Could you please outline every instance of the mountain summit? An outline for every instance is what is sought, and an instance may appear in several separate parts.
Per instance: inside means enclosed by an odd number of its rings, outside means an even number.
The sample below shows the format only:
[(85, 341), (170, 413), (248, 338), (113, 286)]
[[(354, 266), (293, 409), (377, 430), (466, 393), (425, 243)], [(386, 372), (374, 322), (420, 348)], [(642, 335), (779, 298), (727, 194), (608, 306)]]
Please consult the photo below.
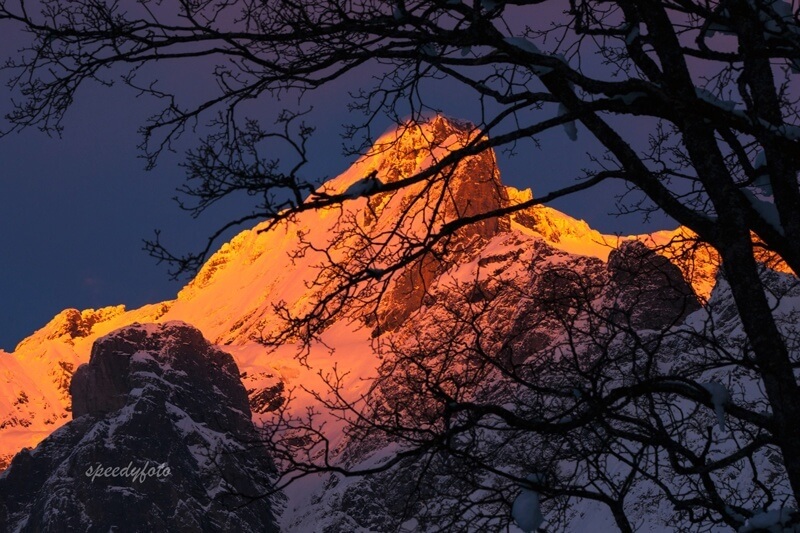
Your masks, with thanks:
[[(24, 446), (32, 446), (70, 418), (69, 380), (77, 367), (88, 360), (92, 344), (98, 338), (128, 324), (180, 320), (194, 325), (216, 344), (251, 353), (263, 353), (253, 341), (277, 326), (272, 309), (283, 301), (293, 313), (301, 311), (314, 296), (315, 289), (307, 284), (324, 258), (316, 253), (297, 255), (298, 237), (321, 248), (340, 237), (336, 230), (342, 219), (353, 218), (371, 239), (395, 230), (393, 225), (403, 214), (411, 226), (401, 230), (408, 236), (427, 228), (418, 221), (430, 216), (427, 199), (443, 197), (446, 205), (436, 212), (437, 224), (531, 199), (531, 193), (502, 185), (494, 154), (488, 151), (468, 158), (429, 191), (424, 182), (396, 192), (355, 199), (336, 209), (301, 213), (291, 221), (264, 232), (265, 223), (243, 231), (219, 249), (174, 299), (129, 310), (120, 305), (94, 310), (66, 309), (18, 345), (12, 354), (0, 352), (0, 370), (7, 378), (0, 390), (0, 458), (7, 458)], [(455, 148), (463, 146), (476, 134), (471, 124), (438, 116), (423, 124), (406, 125), (381, 135), (370, 151), (343, 173), (321, 186), (322, 191), (341, 194), (370, 174), (387, 184), (425, 169)], [(615, 236), (603, 236), (584, 223), (548, 207), (536, 206), (506, 218), (485, 220), (457, 236), (464, 246), (475, 242), (468, 255), (478, 254), (487, 242), (501, 234), (520, 235), (545, 242), (561, 251), (605, 260), (621, 239)], [(422, 304), (424, 289), (460, 259), (457, 253), (446, 265), (430, 259), (400, 275), (382, 307), (387, 330), (393, 329)], [(277, 386), (277, 370), (255, 372), (271, 376), (262, 383), (250, 383), (255, 390)], [(647, 243), (666, 244), (675, 232), (642, 236)], [(251, 380), (250, 359), (237, 361)]]
[[(436, 330), (437, 318), (461, 306), (492, 300), (496, 310), (480, 320), (489, 320), (496, 335), (511, 335), (528, 348), (547, 346), (557, 337), (557, 326), (530, 309), (530, 299), (504, 289), (512, 285), (541, 297), (572, 290), (583, 282), (591, 284), (592, 297), (621, 315), (629, 314), (637, 327), (656, 328), (680, 321), (697, 307), (695, 292), (708, 295), (715, 270), (710, 267), (702, 277), (682, 271), (650, 250), (668, 256), (668, 246), (683, 230), (622, 238), (602, 235), (583, 222), (545, 206), (531, 207), (510, 216), (491, 218), (458, 231), (449, 241), (447, 254), (425, 254), (396, 273), (380, 301), (377, 316), (362, 315), (352, 308), (346, 318), (326, 322), (321, 344), (314, 345), (300, 364), (295, 347), (288, 345), (269, 352), (258, 341), (281, 328), (275, 308), (302, 315), (335, 277), (320, 276), (327, 259), (347, 266), (364, 243), (380, 243), (382, 252), (374, 256), (376, 272), (393, 261), (397, 242), (412, 242), (458, 218), (487, 212), (532, 198), (531, 193), (502, 185), (494, 154), (488, 150), (444, 169), (434, 180), (422, 181), (395, 192), (380, 192), (380, 187), (419, 173), (476, 138), (475, 128), (467, 123), (436, 117), (423, 124), (408, 124), (382, 135), (368, 153), (317, 191), (328, 194), (351, 194), (353, 198), (334, 208), (304, 212), (269, 230), (265, 223), (243, 231), (221, 247), (174, 299), (130, 310), (117, 306), (94, 310), (67, 309), (19, 344), (13, 354), (0, 353), (0, 457), (5, 464), (23, 447), (33, 447), (75, 415), (76, 423), (86, 415), (97, 416), (127, 406), (134, 391), (107, 377), (125, 372), (106, 355), (91, 353), (92, 345), (105, 335), (134, 323), (157, 323), (146, 328), (177, 328), (171, 321), (190, 323), (198, 332), (178, 328), (189, 339), (206, 338), (235, 359), (255, 424), (266, 425), (288, 400), (288, 391), (295, 389), (289, 413), (303, 413), (318, 400), (303, 390), (325, 390), (324, 376), (343, 369), (341, 388), (355, 398), (368, 393), (370, 384), (362, 378), (373, 375), (385, 363), (375, 351), (375, 339), (391, 334), (400, 339), (414, 339), (421, 332)], [(335, 510), (319, 498), (326, 490), (323, 478), (317, 477), (289, 486), (287, 510), (280, 518), (280, 526), (299, 531), (324, 519), (330, 528), (381, 527), (365, 512), (357, 516), (345, 501), (354, 494), (344, 485), (332, 490), (338, 505)], [(613, 302), (607, 288), (631, 279), (632, 257), (650, 264), (644, 291)], [(631, 311), (631, 306), (665, 291), (675, 298), (652, 314), (647, 306)], [(331, 449), (349, 450), (347, 438), (332, 417)], [(137, 332), (136, 328), (112, 335), (120, 343)], [(556, 267), (573, 274), (557, 280), (550, 275)], [(378, 188), (367, 198), (360, 193), (366, 186)]]

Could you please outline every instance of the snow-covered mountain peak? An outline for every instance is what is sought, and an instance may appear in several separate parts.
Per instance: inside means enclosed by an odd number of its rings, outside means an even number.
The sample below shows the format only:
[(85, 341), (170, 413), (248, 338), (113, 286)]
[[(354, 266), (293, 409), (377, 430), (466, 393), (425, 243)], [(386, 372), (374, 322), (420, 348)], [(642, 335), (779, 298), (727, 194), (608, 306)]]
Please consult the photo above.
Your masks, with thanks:
[[(409, 222), (397, 229), (405, 235), (422, 235), (432, 227), (439, 227), (447, 221), (496, 209), (507, 204), (506, 188), (501, 185), (495, 157), (491, 150), (465, 158), (460, 164), (448, 167), (438, 175), (396, 191), (379, 192), (382, 185), (411, 178), (475, 139), (476, 130), (473, 124), (437, 115), (424, 123), (406, 123), (379, 136), (371, 149), (348, 169), (320, 186), (315, 195), (337, 196), (345, 195), (351, 198), (341, 205), (303, 213), (267, 232), (265, 222), (250, 230), (244, 230), (210, 257), (194, 279), (178, 293), (178, 302), (193, 300), (209, 286), (218, 284), (230, 274), (236, 276), (231, 267), (248, 270), (250, 265), (280, 262), (296, 248), (299, 234), (307, 241), (320, 245), (343, 241), (345, 237), (337, 226), (339, 221), (352, 219), (372, 237), (391, 231), (403, 217)], [(488, 236), (497, 231), (497, 220), (477, 224), (475, 233)], [(295, 258), (295, 270), (303, 264), (314, 266), (316, 262), (307, 258)]]
[[(298, 254), (300, 240), (331, 252), (333, 260), (346, 264), (360, 239), (385, 241), (390, 252), (395, 238), (413, 241), (460, 217), (484, 213), (532, 198), (532, 192), (502, 186), (494, 153), (490, 150), (467, 158), (433, 178), (393, 192), (374, 191), (367, 197), (355, 195), (334, 208), (304, 212), (266, 231), (266, 222), (243, 231), (211, 256), (194, 279), (181, 290), (175, 299), (128, 310), (121, 305), (92, 310), (67, 309), (18, 345), (16, 352), (0, 357), (0, 412), (0, 459), (24, 446), (31, 446), (70, 418), (71, 400), (67, 390), (74, 370), (87, 360), (94, 340), (128, 324), (180, 320), (197, 327), (212, 343), (228, 347), (247, 376), (245, 385), (259, 404), (272, 405), (283, 382), (306, 379), (287, 349), (283, 357), (269, 356), (257, 340), (281, 327), (274, 308), (282, 304), (296, 315), (310, 309), (321, 287), (312, 283), (327, 257), (309, 248)], [(605, 262), (610, 251), (619, 244), (621, 238), (599, 234), (584, 222), (545, 206), (534, 206), (508, 217), (491, 218), (462, 229), (450, 238), (448, 258), (429, 257), (399, 272), (384, 295), (379, 312), (381, 324), (367, 324), (366, 317), (330, 325), (336, 346), (358, 346), (360, 351), (369, 350), (370, 336), (393, 330), (423, 306), (426, 289), (457, 264), (477, 261), (501, 242), (517, 242), (520, 249), (541, 242), (565, 254), (595, 257)], [(477, 136), (473, 125), (437, 116), (420, 125), (407, 124), (380, 137), (368, 154), (320, 189), (340, 195), (371, 174), (380, 184), (407, 178), (427, 168)], [(374, 367), (371, 357), (362, 357), (356, 362), (367, 374)], [(376, 258), (389, 264), (394, 257), (390, 254)], [(668, 243), (668, 234), (654, 240)], [(356, 225), (359, 235), (345, 229)]]
[[(394, 342), (418, 342), (422, 348), (452, 345), (447, 325), (456, 317), (484, 329), (491, 351), (513, 339), (515, 352), (498, 352), (517, 364), (530, 354), (554, 346), (561, 335), (558, 322), (542, 307), (543, 301), (555, 309), (577, 295), (586, 295), (592, 309), (628, 320), (633, 328), (652, 331), (679, 322), (699, 305), (694, 295), (709, 296), (719, 265), (683, 228), (644, 235), (603, 235), (581, 220), (544, 205), (531, 205), (510, 215), (492, 217), (450, 233), (447, 247), (407, 263), (395, 262), (403, 250), (396, 243), (417, 243), (461, 217), (483, 214), (534, 200), (532, 190), (503, 186), (492, 150), (466, 158), (404, 188), (381, 187), (419, 174), (477, 138), (474, 125), (437, 116), (421, 124), (406, 124), (381, 136), (369, 152), (317, 191), (342, 202), (325, 209), (304, 211), (272, 228), (263, 223), (240, 233), (216, 252), (175, 299), (128, 310), (123, 305), (89, 310), (66, 309), (20, 344), (13, 354), (0, 353), (0, 470), (21, 447), (32, 447), (74, 417), (42, 450), (56, 450), (46, 468), (63, 463), (61, 452), (74, 444), (63, 439), (91, 417), (108, 418), (142, 402), (137, 387), (118, 388), (113, 375), (137, 375), (161, 388), (161, 377), (188, 390), (215, 391), (216, 379), (192, 371), (216, 360), (227, 361), (223, 380), (237, 390), (235, 411), (266, 427), (280, 414), (297, 415), (320, 406), (316, 392), (327, 392), (325, 379), (341, 375), (340, 391), (346, 401), (355, 401), (374, 393), (372, 378), (389, 363), (379, 348)], [(383, 501), (380, 490), (396, 486), (382, 481), (334, 484), (314, 475), (288, 488), (288, 506), (279, 525), (289, 531), (369, 529), (388, 517), (386, 509), (347, 504), (371, 493), (370, 501)], [(335, 290), (342, 278), (321, 276), (340, 267), (348, 273), (376, 272), (374, 279), (389, 282), (371, 302), (368, 290), (358, 295), (375, 306), (354, 304), (324, 322), (320, 340), (298, 361), (297, 346), (288, 344), (270, 352), (258, 341), (283, 325), (275, 308), (301, 316), (327, 290)], [(356, 462), (376, 460), (392, 450), (384, 443), (353, 443), (335, 417), (325, 418), (327, 438), (336, 454), (343, 450)], [(210, 400), (192, 411), (195, 398), (187, 397), (182, 411), (200, 420)], [(481, 391), (491, 392), (494, 377), (476, 381)], [(393, 382), (382, 384), (382, 394), (392, 395)], [(447, 363), (442, 372), (460, 372), (460, 366)], [(396, 264), (407, 265), (388, 276), (385, 269)], [(357, 277), (355, 291), (371, 282)], [(192, 365), (192, 353), (208, 355)]]
[[(329, 194), (344, 194), (361, 180), (371, 176), (384, 184), (396, 182), (414, 175), (442, 159), (455, 150), (463, 148), (476, 139), (478, 131), (473, 124), (437, 115), (425, 122), (407, 122), (389, 130), (378, 138), (370, 149), (351, 166), (349, 170), (322, 185), (320, 191)], [(487, 157), (494, 160), (493, 152), (487, 152), (477, 157)]]

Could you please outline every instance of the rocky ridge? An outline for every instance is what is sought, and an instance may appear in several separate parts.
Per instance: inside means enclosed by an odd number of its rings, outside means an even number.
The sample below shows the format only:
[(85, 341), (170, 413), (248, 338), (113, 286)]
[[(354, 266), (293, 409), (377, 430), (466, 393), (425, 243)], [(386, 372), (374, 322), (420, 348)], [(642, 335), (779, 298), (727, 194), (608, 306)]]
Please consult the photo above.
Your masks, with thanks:
[(73, 418), (34, 448), (22, 450), (0, 476), (0, 523), (12, 531), (150, 531), (179, 529), (183, 531), (275, 531), (275, 497), (268, 497), (272, 488), (273, 463), (262, 448), (251, 446), (258, 438), (236, 364), (230, 355), (211, 346), (198, 330), (179, 322), (169, 322), (157, 325), (130, 325), (95, 341), (90, 361), (77, 369), (71, 383)]

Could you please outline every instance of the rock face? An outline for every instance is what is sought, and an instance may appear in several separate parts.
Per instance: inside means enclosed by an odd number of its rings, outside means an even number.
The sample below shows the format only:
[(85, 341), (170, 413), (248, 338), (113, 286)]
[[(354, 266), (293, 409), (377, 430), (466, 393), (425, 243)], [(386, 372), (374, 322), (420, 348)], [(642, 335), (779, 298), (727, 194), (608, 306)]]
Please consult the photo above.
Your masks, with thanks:
[(635, 329), (666, 329), (677, 324), (688, 314), (701, 308), (692, 289), (685, 280), (679, 268), (664, 257), (657, 254), (640, 242), (631, 240), (610, 253), (607, 267), (616, 293), (617, 300), (621, 302), (625, 321)]
[[(418, 240), (431, 228), (437, 228), (449, 222), (494, 211), (505, 206), (509, 200), (506, 188), (502, 185), (494, 153), (486, 151), (463, 159), (459, 164), (444, 169), (431, 180), (401, 195), (390, 193), (376, 195), (365, 212), (365, 221), (371, 228), (373, 240), (381, 241), (402, 212), (409, 220), (417, 219), (416, 227), (403, 228), (396, 234), (405, 239)], [(399, 273), (396, 280), (389, 288), (379, 311), (377, 324), (373, 332), (375, 336), (395, 330), (414, 312), (422, 306), (427, 290), (435, 280), (454, 264), (477, 251), (487, 241), (502, 231), (508, 231), (508, 220), (497, 217), (480, 221), (458, 230), (451, 237), (448, 243), (448, 254), (430, 253), (412, 262)], [(476, 134), (475, 125), (438, 116), (423, 124), (410, 126), (385, 149), (385, 159), (374, 168), (377, 176), (388, 184), (409, 177), (421, 170), (420, 162), (427, 164), (447, 156), (450, 152), (464, 147), (474, 140)]]
[(274, 497), (268, 497), (275, 466), (263, 450), (252, 444), (259, 438), (252, 422), (247, 394), (239, 378), (239, 369), (230, 355), (211, 346), (197, 329), (178, 321), (157, 325), (131, 325), (95, 341), (90, 361), (76, 370), (70, 388), (73, 401), (73, 419), (32, 450), (26, 449), (15, 456), (9, 468), (0, 476), (0, 522), (13, 531), (224, 531), (275, 531)]

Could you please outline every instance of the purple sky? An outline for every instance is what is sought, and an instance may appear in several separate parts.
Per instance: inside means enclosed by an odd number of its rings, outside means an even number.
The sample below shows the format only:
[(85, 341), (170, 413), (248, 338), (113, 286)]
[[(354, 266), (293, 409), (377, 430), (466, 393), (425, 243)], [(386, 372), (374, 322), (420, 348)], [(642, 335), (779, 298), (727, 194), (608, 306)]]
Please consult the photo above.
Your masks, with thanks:
[[(90, 87), (83, 91), (66, 117), (63, 138), (50, 138), (34, 129), (0, 139), (0, 177), (3, 186), (0, 201), (0, 348), (11, 351), (18, 341), (41, 327), (63, 308), (93, 308), (124, 303), (130, 308), (174, 297), (181, 284), (169, 281), (164, 265), (159, 266), (141, 250), (143, 238), (152, 237), (152, 229), (163, 228), (165, 241), (180, 250), (197, 248), (216, 223), (247, 209), (244, 204), (229, 203), (211, 219), (192, 220), (170, 200), (183, 177), (180, 154), (168, 154), (153, 171), (146, 172), (135, 146), (139, 140), (136, 130), (153, 108), (153, 102), (135, 98), (132, 92), (122, 87), (106, 88)], [(501, 156), (500, 169), (504, 182), (542, 194), (571, 181), (582, 167), (590, 166), (584, 152), (592, 148), (583, 129), (576, 144), (569, 141), (561, 128), (541, 137), (542, 149), (521, 145), (518, 156), (510, 160)], [(314, 158), (309, 169), (317, 175), (335, 176), (353, 161), (341, 156), (341, 124), (347, 121), (347, 89), (365, 82), (366, 75), (341, 80), (308, 101), (319, 106), (309, 120), (319, 128), (312, 146)], [(613, 189), (602, 194), (584, 193), (553, 205), (605, 232), (631, 233), (668, 226), (663, 220), (644, 229), (640, 216), (613, 217)], [(466, 96), (449, 86), (432, 89), (430, 96), (450, 116), (475, 120)], [(204, 87), (187, 69), (181, 73), (185, 87)], [(13, 39), (4, 38), (0, 48), (2, 57), (15, 51)], [(12, 94), (5, 88), (1, 102), (5, 112)], [(280, 104), (263, 100), (260, 104), (277, 109)]]

